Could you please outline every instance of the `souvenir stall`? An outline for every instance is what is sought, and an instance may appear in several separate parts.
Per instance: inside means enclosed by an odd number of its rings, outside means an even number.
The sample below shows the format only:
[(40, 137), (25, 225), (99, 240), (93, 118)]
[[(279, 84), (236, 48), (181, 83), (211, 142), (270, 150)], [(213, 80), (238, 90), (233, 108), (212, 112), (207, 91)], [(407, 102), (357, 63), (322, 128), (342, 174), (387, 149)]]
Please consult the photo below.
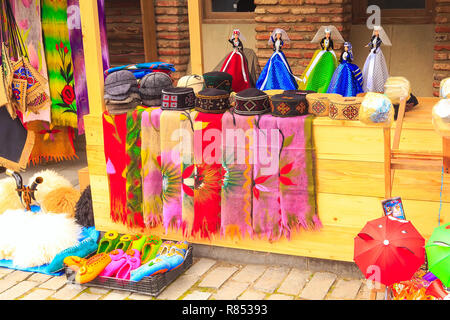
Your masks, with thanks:
[[(249, 75), (238, 29), (230, 39), (234, 49), (225, 60), (221, 71), (203, 70), (197, 1), (189, 4), (192, 74), (174, 83), (170, 78), (175, 66), (162, 62), (128, 65), (103, 71), (96, 2), (80, 3), (90, 112), (85, 118), (89, 173), (96, 229), (106, 232), (102, 241), (117, 249), (117, 241), (131, 241), (116, 234), (132, 236), (172, 240), (174, 250), (187, 261), (187, 242), (340, 261), (355, 261), (367, 277), (364, 262), (358, 260), (357, 236), (363, 241), (384, 236), (361, 230), (368, 222), (389, 214), (383, 211), (382, 200), (400, 195), (404, 211), (412, 226), (404, 229), (417, 235), (416, 247), (410, 247), (416, 271), (424, 262), (423, 244), (435, 234), (435, 228), (449, 222), (448, 176), (439, 170), (446, 156), (441, 138), (431, 122), (432, 110), (440, 98), (423, 97), (415, 98), (407, 80), (385, 75), (380, 44), (389, 44), (380, 26), (376, 28), (370, 44), (371, 52), (362, 71), (353, 63), (352, 45), (345, 41), (331, 25), (320, 28), (313, 42), (321, 44), (304, 75), (295, 77), (281, 49), (289, 36), (283, 29), (274, 29), (269, 44), (275, 50), (252, 89), (246, 81)], [(421, 153), (435, 158), (432, 166), (391, 165), (391, 153), (398, 154), (400, 149), (407, 161)], [(152, 264), (145, 264), (131, 272), (128, 279), (138, 280), (157, 271)], [(99, 258), (98, 285), (109, 277), (101, 278), (117, 251)], [(406, 270), (403, 275), (380, 280), (387, 286), (411, 279), (414, 274)], [(71, 261), (77, 282), (91, 282), (79, 275), (80, 261)], [(344, 43), (340, 59), (333, 50), (333, 40)], [(170, 270), (182, 261), (175, 257), (173, 266), (167, 259), (165, 270)], [(239, 86), (233, 86), (233, 74), (238, 74)], [(446, 276), (434, 274), (442, 279)]]

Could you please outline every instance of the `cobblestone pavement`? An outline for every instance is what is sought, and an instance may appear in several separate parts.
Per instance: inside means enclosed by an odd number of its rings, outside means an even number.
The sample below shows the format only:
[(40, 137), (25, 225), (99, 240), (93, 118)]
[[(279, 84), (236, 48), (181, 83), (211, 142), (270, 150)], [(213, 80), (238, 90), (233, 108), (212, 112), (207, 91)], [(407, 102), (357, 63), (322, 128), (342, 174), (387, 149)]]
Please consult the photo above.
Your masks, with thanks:
[[(357, 279), (343, 278), (329, 272), (313, 272), (280, 266), (252, 265), (233, 264), (206, 258), (194, 258), (194, 264), (161, 293), (156, 299), (161, 300), (287, 300), (365, 300), (369, 299), (370, 289), (365, 280)], [(0, 300), (150, 300), (155, 300), (153, 297), (129, 292), (90, 287), (79, 285), (67, 284), (65, 275), (56, 277), (35, 273), (31, 273), (0, 268)], [(383, 295), (379, 295), (376, 299), (382, 299)]]

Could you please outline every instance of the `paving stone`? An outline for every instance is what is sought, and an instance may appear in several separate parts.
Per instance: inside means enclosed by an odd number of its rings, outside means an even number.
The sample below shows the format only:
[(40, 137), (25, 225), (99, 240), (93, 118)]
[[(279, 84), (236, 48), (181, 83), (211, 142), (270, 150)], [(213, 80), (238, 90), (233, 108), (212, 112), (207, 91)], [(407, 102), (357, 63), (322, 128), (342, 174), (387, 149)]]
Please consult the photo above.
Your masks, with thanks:
[(221, 266), (210, 271), (200, 283), (199, 286), (201, 287), (205, 287), (218, 289), (226, 280), (230, 278), (232, 274), (236, 272), (239, 268), (232, 266), (229, 267)]
[(41, 283), (45, 282), (51, 278), (51, 276), (49, 275), (38, 273), (34, 273), (34, 274), (30, 276), (27, 280), (29, 281), (33, 281)]
[(17, 282), (13, 280), (9, 280), (1, 279), (0, 282), (0, 293), (1, 293), (7, 290), (16, 284), (17, 284)]
[(130, 296), (130, 292), (113, 290), (103, 297), (102, 300), (123, 300)]
[(33, 273), (16, 270), (11, 273), (7, 274), (3, 279), (4, 280), (12, 280), (18, 282), (22, 281), (26, 279), (31, 276), (31, 274)]
[(266, 295), (265, 293), (252, 289), (247, 289), (242, 295), (238, 297), (238, 300), (263, 300)]
[(258, 290), (269, 293), (273, 293), (280, 285), (289, 272), (289, 268), (285, 267), (276, 266), (272, 266), (267, 269), (264, 273), (255, 283), (253, 287)]
[(311, 271), (300, 270), (296, 268), (293, 268), (276, 292), (293, 295), (299, 295), (299, 294), (306, 284), (311, 275)]
[(274, 294), (270, 295), (267, 299), (268, 300), (292, 300), (295, 298), (292, 296), (290, 296), (282, 294)]
[(71, 300), (81, 292), (86, 289), (85, 287), (78, 285), (67, 284), (62, 288), (55, 293), (51, 298), (57, 299), (60, 300)]
[(152, 300), (153, 298), (152, 296), (148, 295), (140, 294), (136, 293), (132, 293), (128, 298), (128, 299), (137, 300)]
[(89, 293), (85, 292), (81, 293), (75, 300), (99, 300), (101, 296), (99, 295)]
[(12, 269), (0, 267), (0, 277), (2, 277), (4, 275), (14, 272), (14, 270)]
[(0, 300), (12, 300), (17, 298), (29, 291), (37, 285), (37, 283), (36, 282), (28, 281), (22, 281), (13, 286), (0, 294)]
[(215, 260), (205, 258), (201, 258), (187, 270), (186, 269), (185, 274), (190, 274), (194, 275), (201, 276), (211, 268), (216, 262)]
[(248, 287), (250, 283), (241, 282), (230, 280), (228, 280), (213, 296), (214, 299), (219, 300), (236, 300), (238, 296), (242, 294)]
[(110, 291), (109, 289), (100, 288), (96, 287), (89, 287), (88, 292), (92, 294), (103, 295), (104, 295)]
[(330, 295), (331, 298), (342, 299), (347, 299), (354, 300), (356, 297), (362, 284), (361, 280), (346, 280), (341, 279), (337, 283)]
[(199, 277), (195, 275), (183, 275), (178, 278), (163, 291), (157, 298), (158, 299), (169, 300), (175, 300), (178, 298), (194, 285), (199, 279)]
[(184, 300), (208, 300), (212, 293), (208, 292), (195, 291), (187, 295), (182, 299)]
[(64, 276), (59, 276), (53, 277), (47, 281), (43, 283), (39, 286), (41, 288), (53, 290), (57, 290), (64, 286), (67, 282), (67, 278), (63, 275)]
[(55, 293), (55, 291), (51, 290), (36, 288), (36, 289), (27, 294), (20, 299), (23, 300), (44, 300), (51, 296), (51, 295)]
[(261, 276), (267, 268), (267, 266), (263, 265), (246, 265), (237, 273), (232, 277), (233, 280), (241, 282), (251, 283), (253, 282)]
[(335, 274), (324, 272), (317, 272), (304, 288), (301, 293), (300, 298), (304, 299), (313, 300), (323, 300), (327, 294), (330, 288), (335, 281), (337, 277)]

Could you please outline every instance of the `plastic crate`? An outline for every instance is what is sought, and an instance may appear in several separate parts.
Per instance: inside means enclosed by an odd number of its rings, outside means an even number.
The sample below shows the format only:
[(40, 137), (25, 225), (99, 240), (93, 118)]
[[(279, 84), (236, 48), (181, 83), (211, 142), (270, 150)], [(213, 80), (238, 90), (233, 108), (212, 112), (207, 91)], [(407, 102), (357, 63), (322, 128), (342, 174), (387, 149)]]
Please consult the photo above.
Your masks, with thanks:
[[(187, 250), (185, 260), (182, 265), (175, 269), (164, 273), (153, 276), (145, 277), (140, 281), (135, 281), (113, 278), (115, 277), (107, 277), (99, 276), (92, 281), (82, 284), (84, 286), (89, 286), (110, 289), (127, 291), (156, 297), (170, 284), (179, 276), (189, 268), (190, 268), (193, 262), (193, 247), (190, 245)], [(68, 267), (65, 267), (67, 282), (73, 284), (78, 284), (75, 280), (76, 272)]]

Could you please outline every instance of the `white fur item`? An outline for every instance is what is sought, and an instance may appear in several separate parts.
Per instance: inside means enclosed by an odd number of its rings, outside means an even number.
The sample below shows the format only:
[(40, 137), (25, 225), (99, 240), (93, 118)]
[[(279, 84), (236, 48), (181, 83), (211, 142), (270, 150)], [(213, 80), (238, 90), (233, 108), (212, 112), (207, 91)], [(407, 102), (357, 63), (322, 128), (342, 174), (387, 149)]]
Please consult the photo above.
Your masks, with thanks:
[(16, 189), (16, 183), (14, 179), (10, 177), (8, 177), (0, 180), (0, 215), (7, 210), (11, 210), (22, 209), (23, 207), (17, 194)]
[(42, 177), (43, 179), (42, 184), (38, 185), (35, 193), (35, 197), (38, 203), (42, 203), (43, 200), (48, 193), (52, 191), (61, 187), (73, 187), (70, 181), (55, 171), (51, 170), (44, 170), (38, 172), (31, 177), (28, 181), (29, 186), (34, 182), (37, 177)]
[(23, 210), (8, 210), (0, 215), (0, 259), (13, 260), (14, 265), (21, 268), (28, 268), (50, 263), (56, 255), (58, 253), (78, 243), (78, 238), (82, 231), (80, 226), (76, 223), (74, 219), (68, 217), (64, 214), (26, 212)]

